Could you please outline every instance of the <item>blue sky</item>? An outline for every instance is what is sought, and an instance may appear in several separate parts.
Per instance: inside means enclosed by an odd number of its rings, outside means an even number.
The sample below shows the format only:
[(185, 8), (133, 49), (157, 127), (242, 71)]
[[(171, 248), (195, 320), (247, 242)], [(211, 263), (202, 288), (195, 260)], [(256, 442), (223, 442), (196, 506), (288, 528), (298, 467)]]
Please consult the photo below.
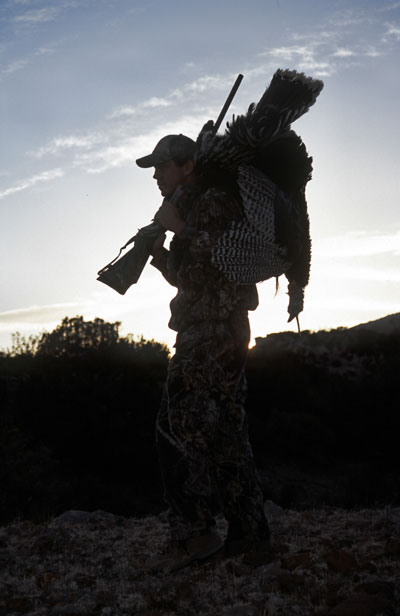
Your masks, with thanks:
[[(227, 118), (246, 110), (250, 102), (258, 100), (277, 68), (292, 68), (323, 79), (326, 85), (316, 105), (292, 127), (301, 135), (314, 159), (314, 175), (307, 191), (313, 242), (312, 269), (301, 326), (313, 330), (352, 325), (399, 311), (400, 292), (400, 246), (398, 157), (400, 132), (398, 119), (400, 47), (400, 3), (392, 0), (250, 0), (243, 2), (220, 0), (198, 2), (171, 0), (3, 0), (0, 7), (0, 159), (0, 254), (1, 260), (0, 347), (9, 346), (12, 331), (27, 334), (53, 329), (64, 316), (82, 315), (122, 321), (121, 331), (173, 343), (174, 335), (168, 328), (169, 302), (175, 292), (150, 265), (138, 283), (122, 297), (95, 280), (97, 270), (114, 257), (120, 247), (140, 226), (149, 223), (161, 200), (149, 170), (137, 169), (133, 160), (151, 150), (162, 135), (181, 131), (195, 138), (205, 120), (216, 117), (239, 71), (245, 77)], [(274, 280), (259, 284), (260, 306), (251, 317), (253, 337), (295, 327), (286, 323), (286, 284), (283, 278), (280, 293), (274, 298)]]

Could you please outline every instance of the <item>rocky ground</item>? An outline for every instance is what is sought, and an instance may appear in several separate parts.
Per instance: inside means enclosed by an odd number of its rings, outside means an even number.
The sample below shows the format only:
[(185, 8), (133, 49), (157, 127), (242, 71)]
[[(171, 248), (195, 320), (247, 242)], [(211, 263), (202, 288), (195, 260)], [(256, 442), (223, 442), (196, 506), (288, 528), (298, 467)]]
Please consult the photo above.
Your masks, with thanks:
[[(23, 613), (32, 616), (126, 616), (198, 616), (293, 616), (383, 616), (400, 615), (400, 509), (388, 507), (384, 509), (352, 511), (335, 508), (310, 509), (301, 511), (284, 510), (268, 501), (266, 508), (273, 535), (273, 551), (268, 562), (260, 562), (257, 557), (217, 558), (170, 575), (163, 573), (148, 574), (142, 565), (149, 555), (160, 550), (166, 542), (168, 534), (165, 516), (128, 519), (103, 512), (67, 512), (47, 523), (37, 524), (27, 521), (19, 521), (0, 528), (0, 616), (18, 616)], [(226, 530), (224, 520), (219, 520), (219, 529), (222, 535)]]

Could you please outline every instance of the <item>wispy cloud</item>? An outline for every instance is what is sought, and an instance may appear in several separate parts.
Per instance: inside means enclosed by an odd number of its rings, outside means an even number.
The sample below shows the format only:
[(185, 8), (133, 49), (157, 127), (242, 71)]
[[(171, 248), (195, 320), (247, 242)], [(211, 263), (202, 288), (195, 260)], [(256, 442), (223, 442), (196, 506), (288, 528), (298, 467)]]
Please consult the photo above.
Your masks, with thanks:
[(395, 2), (375, 10), (368, 10), (360, 6), (337, 12), (328, 17), (326, 22), (320, 24), (320, 30), (317, 26), (311, 32), (292, 32), (285, 44), (266, 50), (263, 54), (279, 61), (290, 62), (293, 67), (303, 71), (312, 71), (316, 77), (330, 77), (342, 70), (354, 66), (354, 59), (360, 66), (363, 61), (367, 62), (371, 59), (389, 53), (388, 43), (400, 40), (400, 24), (395, 22), (385, 23), (383, 20), (387, 12), (400, 7), (400, 2)]
[(337, 27), (343, 28), (351, 26), (357, 26), (368, 23), (372, 23), (373, 19), (373, 14), (368, 9), (366, 10), (360, 7), (351, 7), (338, 12), (331, 17), (330, 22), (333, 25)]
[[(110, 169), (130, 164), (145, 151), (154, 147), (154, 143), (165, 134), (179, 132), (183, 132), (195, 138), (205, 120), (209, 118), (210, 108), (210, 96), (215, 92), (228, 91), (233, 82), (233, 75), (205, 75), (196, 80), (183, 84), (179, 89), (175, 89), (164, 97), (153, 97), (132, 105), (120, 105), (107, 116), (109, 123), (104, 125), (101, 130), (97, 130), (81, 135), (75, 134), (56, 137), (47, 144), (29, 154), (39, 159), (48, 156), (57, 156), (69, 152), (72, 156), (72, 166), (82, 168), (89, 173), (102, 173)], [(175, 107), (171, 121), (166, 122), (164, 114), (158, 122), (146, 132), (137, 134), (137, 124), (131, 125), (136, 116)], [(198, 100), (199, 95), (204, 95), (205, 103), (198, 102), (192, 114), (182, 114), (182, 105), (187, 106), (187, 101), (191, 98)], [(128, 138), (125, 136), (133, 131), (134, 135)]]
[(154, 97), (138, 103), (134, 105), (121, 105), (112, 112), (109, 117), (111, 119), (138, 115), (153, 111), (157, 109), (162, 109), (173, 106), (182, 101), (182, 99), (188, 100), (188, 97), (195, 97), (201, 94), (209, 94), (214, 91), (227, 90), (233, 83), (234, 76), (230, 75), (204, 75), (193, 81), (184, 84), (180, 87), (173, 90), (164, 97)]
[(398, 41), (400, 40), (400, 24), (396, 23), (391, 23), (386, 25), (386, 30), (383, 41), (387, 41), (389, 39), (393, 40), (394, 39)]
[(400, 8), (400, 2), (392, 2), (392, 3), (376, 8), (377, 12), (388, 12)]
[(171, 97), (182, 98), (188, 94), (195, 95), (213, 90), (224, 90), (231, 85), (235, 76), (231, 75), (222, 75), (219, 74), (215, 75), (205, 75), (176, 89), (171, 93)]
[(58, 168), (57, 169), (49, 170), (20, 181), (19, 183), (6, 189), (0, 190), (0, 199), (4, 198), (32, 187), (38, 183), (47, 182), (63, 176), (64, 172), (62, 169)]
[(316, 240), (313, 244), (313, 253), (319, 257), (325, 257), (338, 259), (342, 258), (361, 257), (365, 257), (389, 253), (393, 253), (394, 256), (400, 256), (400, 231), (390, 234), (372, 234), (361, 231), (353, 231), (341, 236), (338, 236)]
[(350, 57), (356, 54), (355, 53), (353, 50), (346, 48), (338, 48), (334, 53), (333, 55), (337, 57)]
[(356, 265), (347, 263), (344, 267), (343, 262), (339, 261), (336, 263), (323, 263), (323, 269), (325, 280), (330, 280), (334, 277), (343, 280), (367, 281), (371, 282), (390, 283), (400, 283), (400, 270), (386, 267), (368, 267), (360, 265)]
[(39, 9), (30, 10), (15, 16), (13, 19), (14, 22), (20, 24), (35, 24), (47, 22), (52, 21), (56, 19), (59, 13), (59, 7), (44, 7)]
[(172, 105), (172, 102), (166, 98), (153, 97), (145, 101), (141, 102), (134, 106), (128, 105), (122, 105), (116, 108), (109, 116), (111, 119), (142, 114), (155, 109), (168, 107)]
[(0, 328), (8, 328), (11, 323), (13, 326), (24, 325), (44, 325), (50, 321), (56, 321), (63, 318), (68, 313), (75, 311), (79, 312), (82, 308), (82, 304), (75, 302), (69, 302), (67, 303), (63, 303), (40, 306), (36, 305), (20, 309), (16, 309), (8, 311), (0, 312)]
[(1, 73), (7, 75), (7, 74), (11, 74), (23, 69), (32, 62), (30, 57), (26, 57), (21, 59), (15, 60), (10, 63), (4, 68), (1, 71)]
[(336, 64), (327, 55), (325, 58), (320, 49), (322, 43), (313, 42), (303, 45), (290, 45), (277, 47), (267, 51), (266, 54), (281, 63), (285, 61), (302, 71), (310, 71), (317, 77), (328, 77), (332, 75), (336, 72)]
[[(187, 131), (195, 137), (208, 113), (211, 118), (212, 101), (218, 99), (221, 92), (228, 92), (236, 75), (209, 73), (185, 83), (165, 94), (133, 102), (128, 101), (117, 106), (93, 130), (82, 135), (78, 133), (57, 136), (31, 154), (40, 159), (50, 156), (65, 156), (65, 169), (79, 167), (90, 173), (99, 173), (128, 164), (149, 147), (153, 147), (156, 139), (167, 132)], [(364, 44), (362, 38), (351, 35), (359, 28), (358, 24), (377, 18), (374, 12), (369, 15), (362, 11), (349, 10), (322, 24), (311, 33), (290, 33), (286, 44), (265, 50), (246, 72), (246, 82), (257, 81), (262, 74), (269, 75), (273, 66), (284, 64), (321, 78), (328, 78), (343, 68), (347, 68), (356, 61), (361, 62), (382, 55), (384, 46), (377, 33)], [(52, 13), (36, 13), (32, 10), (25, 13), (27, 20), (51, 18)], [(400, 35), (400, 29), (393, 23), (386, 26), (387, 37), (393, 39)], [(30, 59), (22, 59), (7, 67), (9, 72), (22, 69)], [(0, 192), (0, 198), (29, 186), (25, 181), (20, 185)], [(184, 115), (189, 103), (194, 101), (197, 107), (192, 106), (192, 116)], [(337, 20), (346, 24), (347, 28), (337, 28)], [(42, 47), (35, 54), (46, 53), (46, 48)], [(57, 6), (63, 7), (68, 4), (65, 0)], [(171, 122), (166, 124), (167, 112)], [(394, 2), (386, 6), (394, 8)]]
[(99, 144), (103, 144), (108, 141), (108, 136), (103, 133), (95, 132), (84, 135), (69, 135), (57, 137), (52, 140), (46, 145), (34, 151), (30, 152), (31, 155), (37, 158), (41, 158), (47, 155), (56, 155), (67, 150), (88, 150)]
[(98, 149), (85, 153), (78, 153), (75, 158), (74, 165), (84, 168), (88, 173), (95, 174), (102, 173), (110, 169), (119, 167), (126, 164), (132, 165), (135, 159), (153, 149), (155, 144), (160, 138), (166, 134), (173, 134), (181, 131), (189, 136), (196, 137), (199, 129), (204, 121), (204, 116), (200, 113), (181, 117), (173, 121), (166, 123), (165, 120), (147, 132), (128, 139), (124, 138), (114, 139), (113, 145)]
[(384, 52), (380, 50), (376, 49), (376, 47), (370, 46), (365, 49), (365, 56), (368, 57), (378, 57), (384, 55)]
[(49, 46), (42, 46), (35, 51), (29, 55), (22, 58), (15, 59), (7, 64), (4, 68), (0, 69), (0, 73), (4, 75), (15, 73), (17, 71), (24, 69), (28, 66), (32, 65), (34, 61), (38, 58), (43, 56), (52, 55), (55, 51), (55, 45)]

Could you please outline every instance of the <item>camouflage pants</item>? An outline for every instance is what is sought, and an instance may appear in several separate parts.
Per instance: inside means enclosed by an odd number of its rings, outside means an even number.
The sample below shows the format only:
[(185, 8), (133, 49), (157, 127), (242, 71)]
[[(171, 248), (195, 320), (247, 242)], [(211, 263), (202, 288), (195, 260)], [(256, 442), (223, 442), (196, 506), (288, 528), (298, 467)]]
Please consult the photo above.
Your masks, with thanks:
[(229, 522), (229, 532), (235, 536), (247, 535), (264, 538), (269, 532), (263, 509), (263, 499), (248, 439), (247, 420), (243, 405), (246, 391), (244, 369), (249, 339), (249, 327), (247, 315), (239, 314), (226, 321), (199, 322), (177, 336), (176, 351), (170, 362), (163, 398), (157, 421), (157, 445), (166, 500), (169, 505), (169, 520), (172, 539), (186, 539), (190, 534), (215, 525), (213, 514), (218, 507)]

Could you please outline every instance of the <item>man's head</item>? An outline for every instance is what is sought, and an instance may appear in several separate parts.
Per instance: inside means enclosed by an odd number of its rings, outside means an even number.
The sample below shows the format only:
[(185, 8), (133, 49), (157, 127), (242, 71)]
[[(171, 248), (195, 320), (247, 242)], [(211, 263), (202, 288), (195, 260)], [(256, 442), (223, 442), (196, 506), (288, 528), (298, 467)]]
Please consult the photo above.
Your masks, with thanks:
[(194, 156), (196, 144), (191, 138), (181, 135), (168, 135), (160, 140), (157, 144), (152, 153), (136, 160), (139, 167), (144, 168), (155, 167), (155, 171), (153, 176), (156, 180), (162, 196), (169, 198), (173, 194), (179, 185), (194, 179)]

